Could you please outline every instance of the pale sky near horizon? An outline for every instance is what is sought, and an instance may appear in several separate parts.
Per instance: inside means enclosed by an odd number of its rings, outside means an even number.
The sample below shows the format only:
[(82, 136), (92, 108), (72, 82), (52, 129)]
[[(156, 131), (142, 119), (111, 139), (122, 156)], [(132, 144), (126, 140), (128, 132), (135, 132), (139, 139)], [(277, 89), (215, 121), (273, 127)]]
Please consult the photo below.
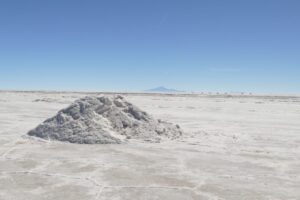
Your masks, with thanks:
[(0, 89), (31, 90), (132, 91), (138, 91), (160, 86), (189, 91), (236, 91), (266, 93), (300, 93), (300, 0), (225, 0), (111, 0), (107, 1), (85, 0), (1, 0), (0, 5)]

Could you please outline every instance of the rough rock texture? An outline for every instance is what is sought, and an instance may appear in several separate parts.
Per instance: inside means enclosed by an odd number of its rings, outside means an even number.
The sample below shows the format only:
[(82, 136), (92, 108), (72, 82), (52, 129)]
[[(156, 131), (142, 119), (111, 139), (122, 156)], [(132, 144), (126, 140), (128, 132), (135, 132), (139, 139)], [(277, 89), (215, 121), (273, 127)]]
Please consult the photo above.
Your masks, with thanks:
[(163, 138), (173, 139), (179, 137), (182, 133), (182, 131), (178, 125), (175, 125), (155, 119), (151, 116), (125, 100), (122, 96), (110, 97), (103, 96), (101, 97), (87, 97), (77, 100), (67, 108), (59, 111), (57, 115), (47, 120), (33, 130), (28, 133), (31, 136), (35, 136), (48, 139), (63, 141), (74, 143), (91, 144), (108, 144), (121, 143), (126, 141), (129, 139), (137, 139), (150, 142), (158, 142)]

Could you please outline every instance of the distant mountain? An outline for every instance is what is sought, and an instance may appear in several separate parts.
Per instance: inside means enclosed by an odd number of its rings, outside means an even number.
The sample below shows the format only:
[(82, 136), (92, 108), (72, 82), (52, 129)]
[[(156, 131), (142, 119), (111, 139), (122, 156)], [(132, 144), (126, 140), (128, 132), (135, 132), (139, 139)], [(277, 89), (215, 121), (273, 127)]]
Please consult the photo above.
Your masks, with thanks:
[(161, 93), (180, 93), (185, 91), (181, 91), (173, 89), (166, 88), (162, 86), (159, 87), (147, 90), (144, 91), (147, 92), (152, 92), (156, 93), (154, 92)]

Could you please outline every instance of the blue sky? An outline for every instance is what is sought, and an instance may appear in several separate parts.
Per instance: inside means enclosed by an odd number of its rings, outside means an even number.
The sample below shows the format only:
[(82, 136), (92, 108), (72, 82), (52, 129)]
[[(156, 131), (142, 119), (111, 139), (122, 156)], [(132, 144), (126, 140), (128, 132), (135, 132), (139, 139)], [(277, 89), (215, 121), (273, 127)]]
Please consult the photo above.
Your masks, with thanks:
[(186, 0), (44, 0), (1, 0), (0, 5), (0, 89), (22, 89), (26, 90), (43, 89), (49, 90), (130, 91), (138, 91), (163, 85), (167, 87), (190, 91), (233, 91), (283, 93), (300, 93), (300, 1), (295, 0)]

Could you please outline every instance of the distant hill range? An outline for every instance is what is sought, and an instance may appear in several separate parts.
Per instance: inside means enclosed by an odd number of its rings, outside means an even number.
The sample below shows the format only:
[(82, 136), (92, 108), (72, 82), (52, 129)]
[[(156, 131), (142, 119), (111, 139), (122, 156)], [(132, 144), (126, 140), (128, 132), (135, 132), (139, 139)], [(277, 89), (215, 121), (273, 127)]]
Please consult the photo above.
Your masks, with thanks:
[(145, 90), (145, 92), (161, 93), (182, 93), (186, 91), (178, 91), (180, 90), (166, 88), (162, 86), (159, 87), (151, 89)]

